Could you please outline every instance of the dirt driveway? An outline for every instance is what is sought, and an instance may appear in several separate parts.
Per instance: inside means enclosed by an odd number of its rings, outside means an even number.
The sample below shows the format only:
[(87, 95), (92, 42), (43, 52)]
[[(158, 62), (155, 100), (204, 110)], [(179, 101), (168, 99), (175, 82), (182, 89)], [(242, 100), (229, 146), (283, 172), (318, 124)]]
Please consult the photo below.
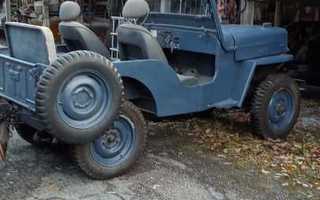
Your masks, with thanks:
[[(168, 199), (189, 200), (207, 200), (272, 199), (320, 199), (320, 194), (315, 188), (306, 193), (306, 188), (298, 186), (292, 189), (269, 173), (261, 173), (259, 166), (238, 167), (230, 157), (208, 150), (201, 145), (195, 143), (192, 135), (184, 134), (185, 129), (179, 129), (179, 126), (188, 126), (189, 120), (184, 123), (179, 121), (177, 127), (173, 128), (165, 123), (152, 123), (150, 127), (150, 134), (145, 154), (130, 172), (120, 177), (105, 181), (96, 181), (88, 179), (74, 164), (71, 160), (67, 149), (47, 149), (32, 147), (17, 136), (11, 140), (9, 152), (9, 161), (6, 168), (0, 171), (0, 199), (9, 200), (27, 199), (32, 200), (74, 200), (78, 199), (97, 200), (101, 199), (112, 200), (164, 200)], [(316, 116), (320, 117), (319, 110), (310, 116), (303, 114), (300, 120), (303, 125), (320, 127)], [(201, 119), (210, 124), (212, 119)], [(317, 103), (313, 109), (319, 109)]]

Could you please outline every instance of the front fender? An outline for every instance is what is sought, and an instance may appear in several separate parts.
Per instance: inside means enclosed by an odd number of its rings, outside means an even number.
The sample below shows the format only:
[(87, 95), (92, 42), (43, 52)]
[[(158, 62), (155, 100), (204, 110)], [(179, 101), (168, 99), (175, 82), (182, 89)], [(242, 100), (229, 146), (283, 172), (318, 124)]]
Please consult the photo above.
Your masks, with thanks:
[(235, 75), (237, 76), (237, 82), (233, 90), (233, 94), (241, 98), (233, 97), (240, 100), (238, 102), (238, 107), (242, 107), (244, 102), (245, 98), (246, 97), (254, 76), (255, 71), (257, 67), (270, 67), (270, 65), (277, 64), (285, 63), (290, 61), (293, 60), (293, 56), (289, 54), (280, 54), (282, 55), (278, 55), (260, 58), (243, 61), (241, 65), (241, 70), (238, 70), (239, 74)]

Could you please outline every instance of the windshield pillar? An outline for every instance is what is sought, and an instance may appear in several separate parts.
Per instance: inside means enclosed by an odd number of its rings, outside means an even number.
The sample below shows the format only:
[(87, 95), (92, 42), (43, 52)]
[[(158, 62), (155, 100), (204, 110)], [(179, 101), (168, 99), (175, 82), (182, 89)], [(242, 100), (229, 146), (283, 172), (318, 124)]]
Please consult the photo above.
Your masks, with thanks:
[(211, 17), (215, 25), (217, 33), (217, 36), (220, 42), (223, 49), (227, 51), (227, 49), (225, 43), (223, 34), (221, 26), (221, 21), (219, 16), (217, 12), (217, 5), (216, 0), (208, 0), (209, 8)]

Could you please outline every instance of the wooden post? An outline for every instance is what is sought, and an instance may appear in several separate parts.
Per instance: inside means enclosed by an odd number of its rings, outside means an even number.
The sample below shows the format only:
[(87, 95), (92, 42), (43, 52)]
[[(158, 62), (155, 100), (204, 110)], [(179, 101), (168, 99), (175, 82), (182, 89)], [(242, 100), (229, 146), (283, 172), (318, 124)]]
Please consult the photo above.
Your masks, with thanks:
[(43, 0), (42, 12), (43, 18), (43, 26), (50, 27), (50, 23), (49, 8), (49, 1), (47, 0)]
[[(242, 14), (241, 15), (241, 24), (245, 24), (252, 25), (254, 24), (255, 8), (255, 4), (254, 1), (252, 1), (248, 0), (247, 3), (246, 8)], [(247, 0), (241, 0), (241, 6), (244, 7), (246, 3), (244, 2)]]
[(12, 20), (11, 17), (11, 5), (10, 1), (12, 0), (5, 0), (5, 7), (6, 17), (6, 21), (8, 21), (8, 22)]
[(9, 140), (9, 136), (8, 123), (6, 122), (0, 122), (0, 161), (4, 161), (6, 159), (7, 145)]
[(274, 24), (276, 26), (280, 26), (281, 24), (281, 2), (280, 0), (276, 0), (275, 9)]
[(169, 0), (161, 0), (160, 7), (160, 12), (165, 13), (165, 12), (169, 12), (171, 7), (171, 1)]

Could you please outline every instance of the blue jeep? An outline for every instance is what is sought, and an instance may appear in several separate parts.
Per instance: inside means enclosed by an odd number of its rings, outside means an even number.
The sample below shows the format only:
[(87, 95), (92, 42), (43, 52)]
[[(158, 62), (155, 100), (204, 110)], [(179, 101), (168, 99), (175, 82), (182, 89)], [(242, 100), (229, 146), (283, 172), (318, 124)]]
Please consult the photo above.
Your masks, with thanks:
[(152, 13), (144, 0), (128, 0), (124, 6), (122, 14), (126, 22), (120, 25), (117, 30), (120, 58), (110, 62), (108, 49), (91, 30), (76, 21), (80, 14), (80, 8), (78, 3), (67, 1), (62, 4), (60, 10), (60, 32), (65, 45), (55, 46), (51, 32), (47, 28), (17, 23), (6, 23), (8, 47), (1, 50), (0, 59), (0, 108), (1, 118), (0, 135), (5, 135), (8, 126), (13, 127), (26, 140), (34, 144), (41, 144), (56, 141), (73, 145), (73, 150), (77, 163), (90, 177), (98, 179), (113, 177), (122, 173), (131, 167), (143, 150), (146, 139), (146, 123), (142, 112), (160, 119), (187, 114), (206, 112), (216, 108), (248, 108), (251, 112), (252, 124), (257, 132), (266, 138), (285, 138), (293, 127), (299, 114), (300, 101), (299, 90), (294, 80), (287, 75), (284, 63), (292, 60), (292, 55), (288, 54), (287, 33), (284, 29), (268, 26), (221, 25), (216, 9), (216, 1), (208, 0), (203, 15), (189, 15), (165, 13)]

